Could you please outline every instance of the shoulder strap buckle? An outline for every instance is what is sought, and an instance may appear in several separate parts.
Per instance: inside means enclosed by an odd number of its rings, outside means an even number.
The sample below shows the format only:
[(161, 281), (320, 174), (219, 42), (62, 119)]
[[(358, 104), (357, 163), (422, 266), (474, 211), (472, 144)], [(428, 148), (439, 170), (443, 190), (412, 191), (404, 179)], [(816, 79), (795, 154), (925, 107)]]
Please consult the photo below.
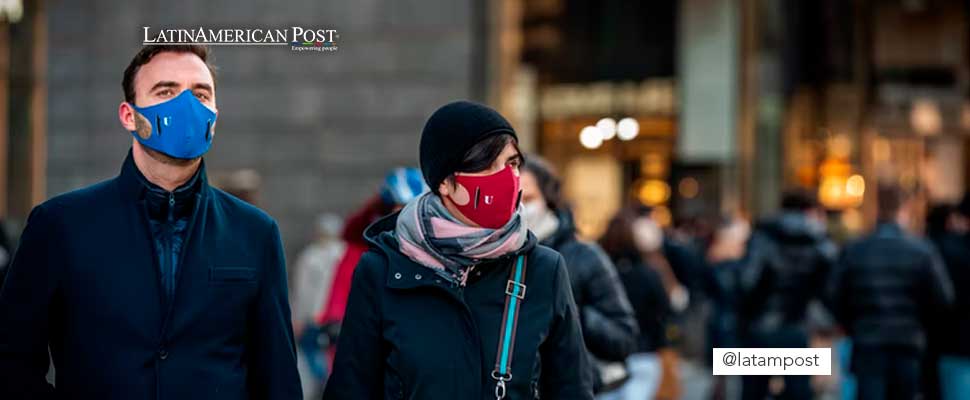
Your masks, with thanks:
[(512, 280), (508, 280), (505, 293), (509, 296), (513, 296), (519, 299), (524, 299), (527, 287), (526, 285), (516, 282)]

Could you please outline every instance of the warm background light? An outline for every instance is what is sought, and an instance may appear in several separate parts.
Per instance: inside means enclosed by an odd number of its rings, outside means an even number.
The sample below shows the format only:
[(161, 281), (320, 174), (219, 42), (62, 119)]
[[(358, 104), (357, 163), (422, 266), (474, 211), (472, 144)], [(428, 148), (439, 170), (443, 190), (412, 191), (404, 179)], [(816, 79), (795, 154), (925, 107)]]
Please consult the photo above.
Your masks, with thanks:
[(595, 149), (601, 146), (603, 138), (599, 129), (593, 126), (586, 126), (581, 130), (580, 135), (580, 141), (582, 145), (586, 148), (591, 149)]
[(609, 140), (616, 136), (617, 126), (616, 121), (611, 118), (602, 118), (597, 122), (596, 126), (599, 130), (604, 141), (605, 140)]
[(670, 187), (666, 182), (656, 179), (650, 179), (643, 182), (637, 192), (639, 201), (644, 204), (650, 206), (657, 206), (666, 202), (670, 196)]
[(617, 136), (622, 140), (626, 141), (634, 139), (638, 135), (639, 131), (639, 123), (635, 119), (627, 117), (622, 119), (618, 122), (617, 129)]

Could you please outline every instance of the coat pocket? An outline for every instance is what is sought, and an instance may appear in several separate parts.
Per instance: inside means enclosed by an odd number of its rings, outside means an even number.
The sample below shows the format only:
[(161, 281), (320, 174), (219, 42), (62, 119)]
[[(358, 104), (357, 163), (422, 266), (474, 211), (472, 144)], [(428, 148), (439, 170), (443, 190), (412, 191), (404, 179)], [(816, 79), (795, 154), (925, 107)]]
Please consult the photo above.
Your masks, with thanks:
[(213, 284), (237, 284), (254, 283), (256, 282), (257, 270), (253, 268), (227, 267), (211, 267), (209, 270), (209, 282)]

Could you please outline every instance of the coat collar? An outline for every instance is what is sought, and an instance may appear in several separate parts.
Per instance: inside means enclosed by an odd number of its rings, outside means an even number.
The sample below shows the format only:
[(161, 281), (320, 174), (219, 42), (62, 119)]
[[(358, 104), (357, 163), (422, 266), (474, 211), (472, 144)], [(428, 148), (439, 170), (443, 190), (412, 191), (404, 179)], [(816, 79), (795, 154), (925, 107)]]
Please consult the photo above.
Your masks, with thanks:
[(889, 221), (882, 221), (877, 224), (875, 231), (875, 234), (879, 236), (888, 237), (898, 237), (905, 236), (905, 231), (902, 226), (895, 222)]
[[(140, 200), (144, 199), (146, 191), (159, 190), (163, 190), (148, 181), (134, 163), (132, 150), (130, 149), (123, 163), (121, 171), (118, 177), (122, 196), (127, 200)], [(196, 194), (204, 197), (207, 193), (209, 188), (204, 160), (202, 160), (196, 173), (186, 184), (180, 187), (175, 190), (176, 196)]]
[[(439, 286), (447, 289), (451, 288), (451, 284), (438, 276), (436, 272), (429, 267), (424, 266), (415, 262), (399, 251), (399, 246), (393, 230), (399, 213), (394, 213), (380, 219), (367, 228), (364, 235), (371, 247), (386, 257), (388, 269), (386, 284), (388, 288), (407, 289), (428, 286)], [(520, 249), (492, 260), (481, 261), (485, 268), (507, 264), (517, 256), (529, 253), (537, 244), (537, 238), (529, 231), (527, 241)]]

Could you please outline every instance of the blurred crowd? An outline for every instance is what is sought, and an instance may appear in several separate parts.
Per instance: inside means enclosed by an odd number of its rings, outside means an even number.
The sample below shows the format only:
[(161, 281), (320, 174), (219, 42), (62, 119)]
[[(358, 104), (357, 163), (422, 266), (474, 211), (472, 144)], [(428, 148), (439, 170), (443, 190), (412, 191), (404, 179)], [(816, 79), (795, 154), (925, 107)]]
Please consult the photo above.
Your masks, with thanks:
[[(613, 215), (604, 234), (596, 242), (579, 239), (556, 170), (538, 156), (529, 156), (523, 170), (520, 215), (541, 243), (560, 252), (566, 261), (587, 347), (596, 364), (597, 399), (739, 399), (888, 398), (961, 399), (970, 397), (970, 300), (970, 195), (959, 204), (934, 205), (925, 222), (925, 233), (914, 233), (912, 196), (898, 188), (885, 186), (878, 188), (878, 221), (868, 234), (838, 244), (828, 233), (829, 214), (811, 191), (796, 189), (784, 192), (778, 214), (753, 221), (737, 214), (714, 218), (680, 218), (664, 228), (651, 208), (634, 202)], [(361, 233), (371, 222), (394, 211), (427, 190), (417, 169), (401, 168), (389, 172), (381, 189), (356, 212), (346, 218), (324, 213), (317, 222), (317, 236), (296, 259), (292, 303), (306, 398), (318, 398), (326, 381), (355, 265), (367, 248)], [(712, 376), (711, 355), (714, 347), (832, 347), (833, 376), (759, 376), (730, 377)]]

